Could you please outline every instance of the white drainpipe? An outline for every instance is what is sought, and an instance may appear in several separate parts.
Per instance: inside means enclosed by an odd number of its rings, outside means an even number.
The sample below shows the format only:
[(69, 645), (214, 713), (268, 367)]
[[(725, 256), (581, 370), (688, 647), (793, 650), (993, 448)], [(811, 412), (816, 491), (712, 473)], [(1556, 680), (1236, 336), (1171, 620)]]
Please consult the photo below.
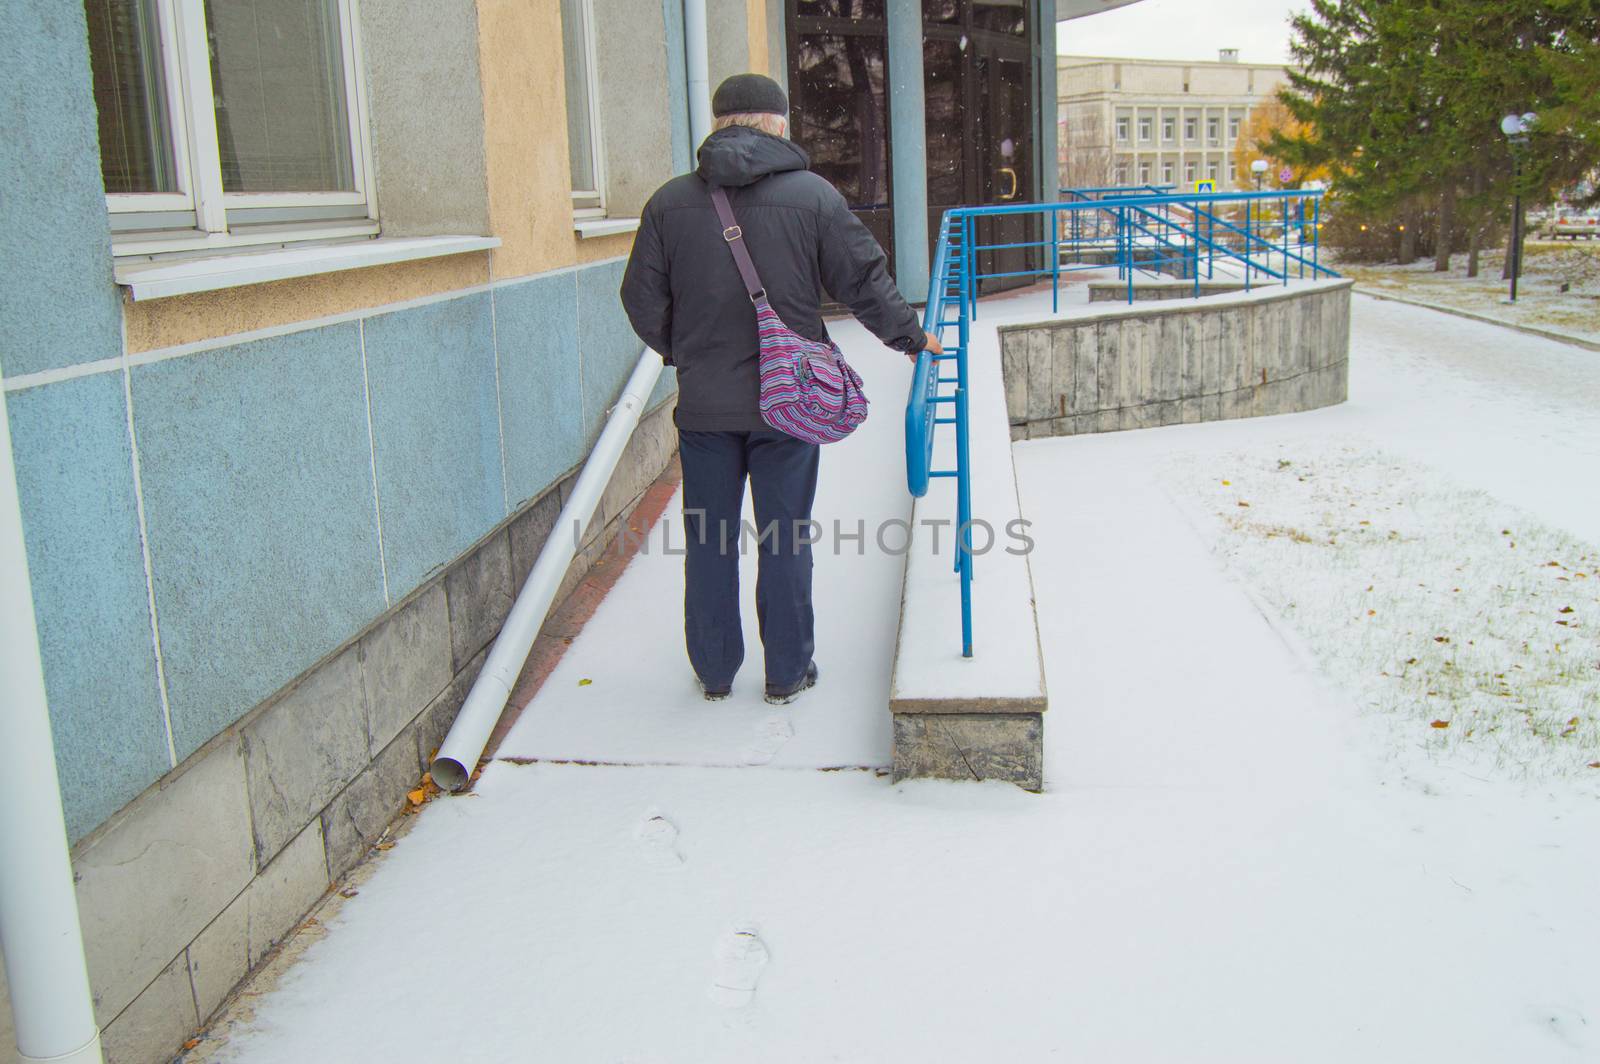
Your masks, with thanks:
[(684, 20), (691, 144), (691, 166), (699, 146), (712, 131), (712, 119), (709, 80), (706, 0), (684, 0)]
[(103, 1060), (85, 959), (49, 719), (5, 403), (0, 396), (0, 750), (5, 754), (7, 777), (4, 797), (0, 801), (0, 950), (4, 956), (18, 1052), (23, 1063), (86, 1064)]
[(578, 549), (578, 540), (592, 516), (664, 366), (660, 355), (645, 347), (575, 485), (455, 721), (431, 766), (432, 779), (442, 788), (454, 791), (465, 787), (508, 700), (566, 572)]

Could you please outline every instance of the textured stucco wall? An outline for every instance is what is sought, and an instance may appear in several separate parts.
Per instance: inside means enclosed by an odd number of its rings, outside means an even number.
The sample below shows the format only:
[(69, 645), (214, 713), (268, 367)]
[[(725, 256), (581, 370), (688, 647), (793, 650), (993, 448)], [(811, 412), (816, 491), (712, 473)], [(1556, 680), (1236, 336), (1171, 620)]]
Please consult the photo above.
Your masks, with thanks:
[[(393, 7), (391, 25), (367, 35), (379, 81), (394, 81), (400, 43), (374, 40), (407, 24), (420, 42), (442, 41), (434, 60), (454, 67), (482, 47), (486, 59), (451, 84), (444, 114), (467, 116), (481, 93), (482, 159), (473, 161), (472, 136), (442, 152), (464, 180), (436, 202), (463, 227), (477, 209), (507, 243), (491, 270), (488, 254), (463, 255), (137, 304), (123, 306), (113, 281), (81, 6), (22, 0), (0, 42), (0, 121), (7, 151), (0, 153), (2, 268), (11, 290), (0, 306), (0, 347), (47, 684), (71, 836), (78, 839), (456, 557), (583, 458), (640, 349), (615, 296), (630, 236), (578, 241), (571, 228), (557, 6), (484, 0), (435, 26), (410, 7), (373, 0), (362, 8), (370, 20)], [(636, 85), (661, 101), (656, 150), (663, 179), (675, 157), (668, 49)], [(666, 51), (666, 11), (648, 7)], [(81, 377), (36, 374), (94, 362)], [(119, 365), (124, 324), (133, 365)], [(651, 401), (671, 396), (670, 372)]]
[(489, 278), (489, 252), (472, 253), (420, 260), (125, 304), (126, 342), (130, 354), (363, 310), (392, 302), (422, 298), (486, 283)]
[(771, 58), (769, 54), (770, 39), (767, 31), (766, 16), (767, 9), (766, 0), (746, 0), (746, 18), (748, 70), (752, 72), (770, 75)]
[(766, 0), (765, 14), (769, 71), (767, 73), (787, 89), (788, 58), (784, 0)]
[(494, 254), (495, 277), (517, 277), (571, 264), (577, 256), (572, 228), (560, 9), (556, 2), (533, 4), (512, 0), (478, 0), (480, 68), (483, 87), (485, 141), (491, 229), (503, 242)]
[[(441, 297), (372, 308), (354, 317), (242, 335), (232, 342), (157, 348), (125, 373), (116, 363), (86, 376), (40, 384), (8, 394), (51, 706), (72, 836), (80, 836), (458, 557), (498, 523), (583, 460), (640, 351), (616, 296), (624, 263), (613, 259)], [(165, 709), (150, 620), (151, 601), (160, 627)], [(652, 397), (652, 405), (672, 395), (670, 372)], [(149, 565), (141, 549), (139, 506), (142, 501)]]
[(708, 67), (710, 87), (713, 92), (723, 79), (734, 74), (747, 72), (750, 68), (749, 8), (746, 0), (706, 0), (707, 20)]
[(671, 126), (673, 173), (684, 173), (693, 167), (687, 97), (687, 73), (682, 0), (661, 0), (667, 53), (667, 101)]
[[(171, 766), (157, 685), (122, 376), (119, 371), (10, 393), (6, 396), (45, 677), (69, 826), (78, 833), (107, 816)], [(0, 301), (0, 367), (9, 381), (22, 374), (115, 358), (121, 352), (119, 300), (112, 273), (82, 6), (51, 0), (23, 0), (7, 6), (7, 31), (0, 38), (0, 229), (0, 271), (7, 289)]]
[(602, 143), (606, 164), (606, 210), (612, 216), (637, 217), (654, 189), (675, 173), (672, 133), (672, 119), (666, 25), (660, 0), (603, 0), (595, 5), (597, 63), (599, 71)]
[(405, 236), (488, 233), (489, 215), (484, 169), (483, 98), (478, 66), (478, 35), (474, 0), (436, 0), (424, 5), (408, 0), (364, 0), (360, 6), (363, 49), (369, 88), (370, 130), (375, 158), (380, 219), (386, 235)]
[[(117, 290), (110, 280), (109, 231), (100, 176), (96, 116), (90, 88), (83, 5), (54, 0), (18, 0), (5, 6), (5, 32), (0, 35), (0, 229), (0, 272), (7, 288), (0, 302), (0, 371), (12, 376), (116, 356), (120, 326)], [(42, 314), (40, 308), (64, 308), (62, 313)]]

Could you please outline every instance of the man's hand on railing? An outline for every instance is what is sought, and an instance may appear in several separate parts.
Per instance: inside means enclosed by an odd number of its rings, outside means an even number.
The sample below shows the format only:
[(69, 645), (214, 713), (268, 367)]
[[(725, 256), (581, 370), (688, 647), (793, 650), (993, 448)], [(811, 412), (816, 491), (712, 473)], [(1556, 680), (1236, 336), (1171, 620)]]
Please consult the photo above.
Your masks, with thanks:
[[(944, 350), (937, 336), (932, 333), (925, 333), (925, 345), (923, 349), (935, 356), (942, 355)], [(913, 363), (917, 361), (920, 351), (910, 352), (908, 356)]]

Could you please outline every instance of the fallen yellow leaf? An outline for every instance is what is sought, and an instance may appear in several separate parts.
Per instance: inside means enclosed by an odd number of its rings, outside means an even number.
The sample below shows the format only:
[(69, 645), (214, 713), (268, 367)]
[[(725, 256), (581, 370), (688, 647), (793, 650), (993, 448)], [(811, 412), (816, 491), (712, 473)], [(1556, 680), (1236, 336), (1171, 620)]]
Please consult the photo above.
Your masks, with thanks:
[(1449, 721), (1439, 720), (1433, 720), (1430, 725), (1432, 728), (1439, 729), (1444, 729), (1449, 727), (1450, 723)]
[(423, 803), (426, 793), (425, 788), (420, 787), (407, 793), (407, 798), (415, 807)]
[(578, 681), (578, 686), (584, 686), (591, 685), (593, 681), (589, 678), (583, 678)]

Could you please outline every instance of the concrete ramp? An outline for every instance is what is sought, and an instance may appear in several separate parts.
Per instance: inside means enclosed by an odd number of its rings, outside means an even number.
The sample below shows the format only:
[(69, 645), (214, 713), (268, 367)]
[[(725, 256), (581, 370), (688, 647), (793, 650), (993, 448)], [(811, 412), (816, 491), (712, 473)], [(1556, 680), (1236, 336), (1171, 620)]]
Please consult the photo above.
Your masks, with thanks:
[[(999, 779), (1036, 791), (1043, 787), (1043, 720), (1047, 697), (1029, 560), (1031, 542), (1018, 499), (997, 327), (1008, 322), (1049, 318), (1051, 310), (1048, 292), (984, 300), (971, 330), (968, 364), (974, 567), (972, 590), (974, 656), (962, 657), (959, 581), (955, 573), (955, 479), (936, 479), (914, 507), (912, 548), (907, 554), (890, 701), (894, 724), (894, 773), (897, 778)], [(936, 438), (934, 468), (953, 468), (954, 432), (944, 431)]]

